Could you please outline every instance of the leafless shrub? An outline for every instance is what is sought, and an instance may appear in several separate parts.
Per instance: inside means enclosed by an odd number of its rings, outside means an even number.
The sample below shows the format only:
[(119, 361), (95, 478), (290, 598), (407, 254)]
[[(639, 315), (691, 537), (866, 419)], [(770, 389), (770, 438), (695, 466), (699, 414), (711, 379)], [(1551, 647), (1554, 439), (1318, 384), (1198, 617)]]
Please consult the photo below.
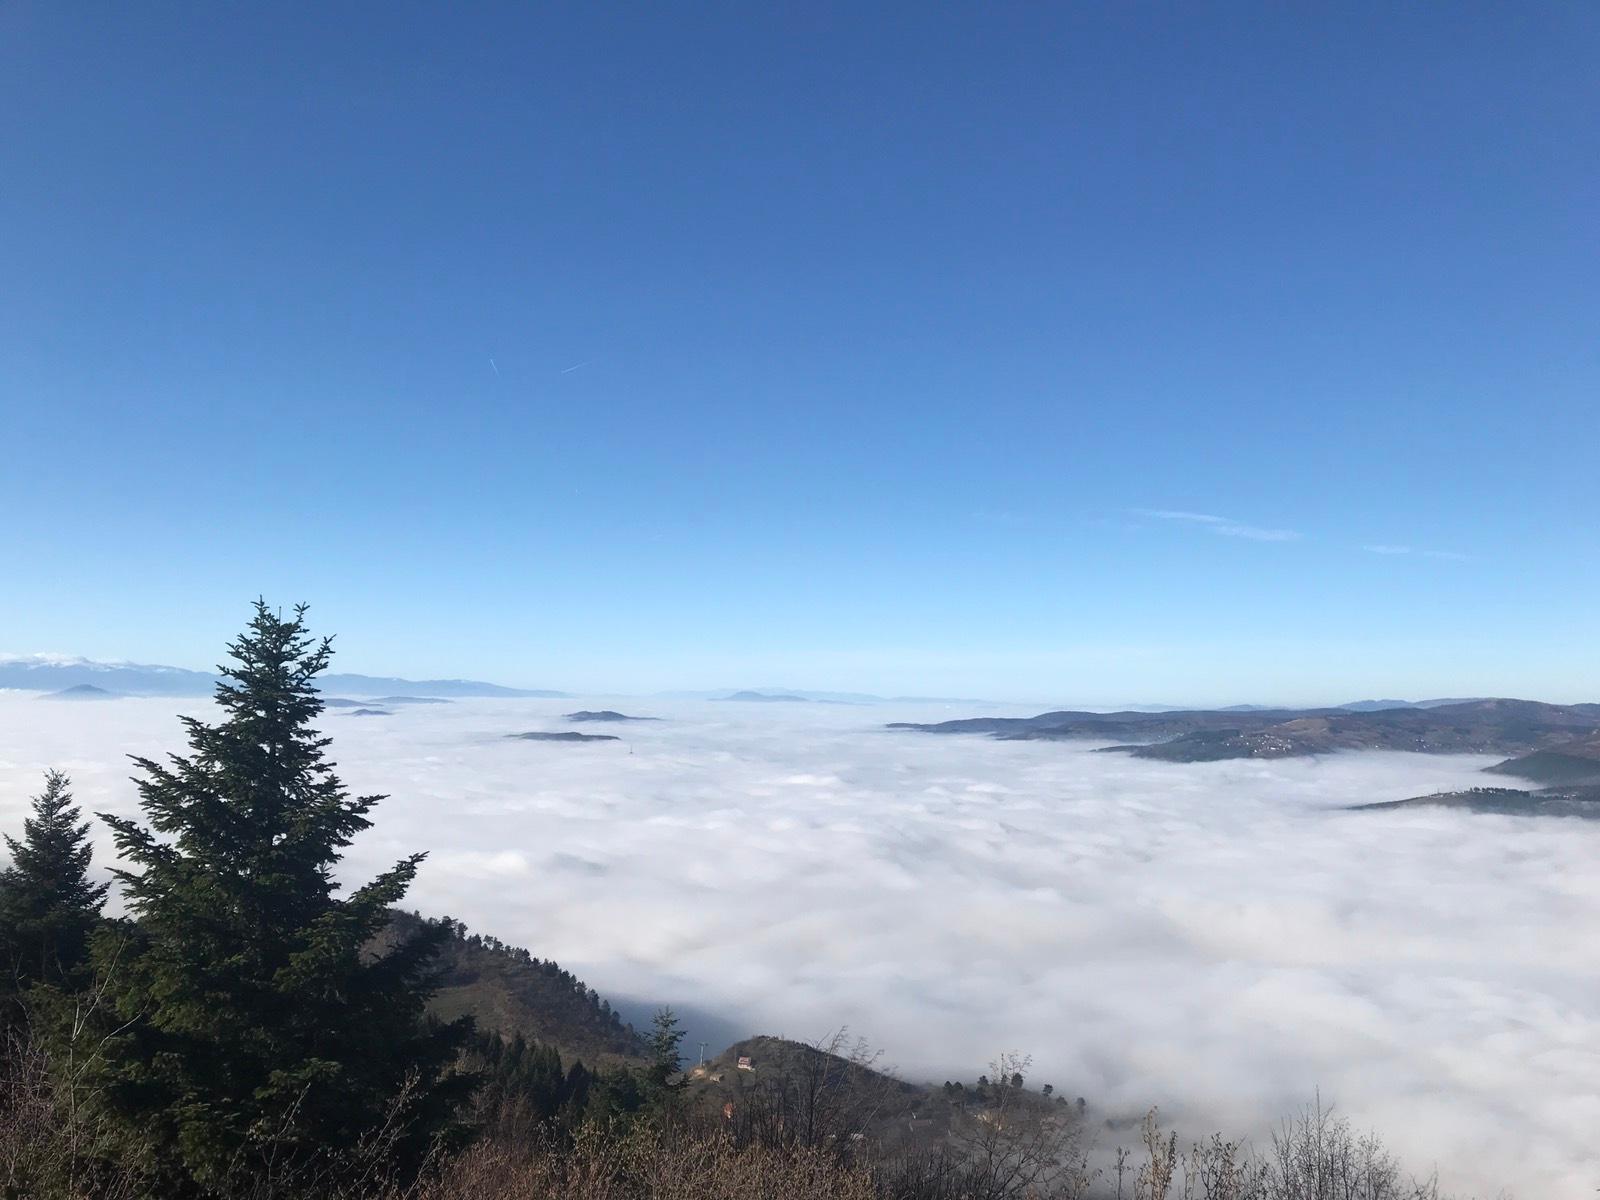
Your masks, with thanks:
[(878, 1068), (879, 1056), (863, 1039), (851, 1041), (843, 1028), (830, 1037), (810, 1044), (794, 1046), (782, 1069), (759, 1075), (739, 1092), (726, 1127), (738, 1145), (753, 1144), (770, 1148), (797, 1147), (826, 1150), (837, 1157), (848, 1158), (870, 1136), (874, 1124), (903, 1085)]
[(1003, 1055), (989, 1067), (996, 1083), (988, 1087), (978, 1108), (954, 1113), (948, 1143), (932, 1151), (904, 1155), (881, 1164), (878, 1173), (884, 1193), (898, 1200), (1073, 1200), (1086, 1195), (1094, 1177), (1081, 1153), (1079, 1126), (1071, 1110), (1021, 1086), (1031, 1063), (1028, 1058), (1014, 1053)]
[(1263, 1165), (1261, 1198), (1270, 1200), (1438, 1200), (1437, 1179), (1417, 1180), (1406, 1175), (1375, 1133), (1356, 1133), (1346, 1119), (1323, 1107), (1320, 1099), (1286, 1122), (1274, 1136), (1272, 1153)]
[[(218, 1200), (355, 1200), (398, 1188), (416, 1173), (404, 1167), (400, 1148), (409, 1136), (422, 1090), (418, 1079), (410, 1076), (388, 1103), (381, 1124), (367, 1131), (351, 1147), (322, 1149), (309, 1155), (297, 1130), (299, 1100), (272, 1123), (252, 1130), (247, 1141), (240, 1146), (223, 1183), (215, 1189)], [(422, 1168), (445, 1162), (445, 1148), (441, 1143), (429, 1154)]]
[(1145, 1117), (1141, 1132), (1146, 1158), (1135, 1180), (1135, 1200), (1165, 1200), (1180, 1169), (1176, 1134), (1163, 1135), (1156, 1118), (1156, 1112), (1152, 1109)]
[[(1134, 1179), (1130, 1200), (1167, 1200), (1175, 1195), (1182, 1200), (1441, 1200), (1436, 1178), (1417, 1179), (1406, 1174), (1376, 1134), (1355, 1132), (1348, 1120), (1322, 1105), (1320, 1099), (1283, 1123), (1267, 1151), (1256, 1155), (1244, 1143), (1227, 1141), (1218, 1135), (1179, 1154), (1175, 1134), (1162, 1135), (1154, 1110), (1146, 1117), (1142, 1130), (1144, 1160)], [(1122, 1200), (1125, 1152), (1119, 1151), (1116, 1197)]]
[(581, 1131), (570, 1145), (553, 1139), (515, 1147), (493, 1139), (473, 1146), (424, 1183), (413, 1188), (389, 1193), (383, 1200), (748, 1200), (879, 1200), (867, 1168), (841, 1163), (822, 1147), (737, 1145), (729, 1135), (642, 1129), (626, 1134), (591, 1128)]
[(1195, 1144), (1185, 1162), (1185, 1196), (1198, 1196), (1200, 1200), (1228, 1200), (1235, 1197), (1246, 1197), (1258, 1171), (1243, 1143), (1224, 1139), (1220, 1134), (1213, 1134), (1208, 1141)]
[(103, 1126), (68, 1097), (52, 1072), (46, 1054), (19, 1032), (11, 1032), (0, 1050), (0, 1197), (50, 1197), (54, 1200), (129, 1200), (140, 1193), (140, 1173), (120, 1160), (115, 1144)]
[[(107, 1022), (107, 993), (127, 941), (119, 940), (106, 968), (96, 971), (82, 991), (67, 992), (53, 985), (38, 985), (17, 995), (11, 1021), (0, 1040), (0, 1195), (7, 1197), (48, 1197), (52, 1200), (117, 1200), (141, 1194), (146, 1174), (128, 1152), (127, 1142), (96, 1108), (100, 1090), (94, 1076), (108, 1042), (126, 1028), (126, 1023)], [(56, 1033), (51, 1054), (30, 1034), (30, 1022), (44, 1016)]]

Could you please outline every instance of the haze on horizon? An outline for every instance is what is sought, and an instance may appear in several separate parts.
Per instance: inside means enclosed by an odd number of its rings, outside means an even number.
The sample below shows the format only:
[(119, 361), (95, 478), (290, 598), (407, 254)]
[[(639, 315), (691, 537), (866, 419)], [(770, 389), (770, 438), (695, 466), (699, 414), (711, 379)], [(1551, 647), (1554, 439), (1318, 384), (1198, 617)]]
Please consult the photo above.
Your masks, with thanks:
[[(326, 696), (369, 696), (398, 690), (429, 695), (485, 696), (497, 692), (585, 697), (735, 700), (754, 699), (853, 704), (934, 703), (952, 707), (973, 706), (988, 710), (1002, 707), (1031, 712), (1043, 709), (1080, 709), (1100, 711), (1157, 708), (1217, 709), (1230, 707), (1300, 709), (1352, 707), (1374, 703), (1400, 705), (1458, 701), (1475, 697), (1393, 696), (1372, 689), (1359, 700), (1323, 698), (1290, 700), (1221, 695), (1110, 700), (1077, 696), (1069, 690), (1044, 698), (902, 695), (767, 683), (750, 686), (740, 683), (708, 688), (666, 688), (651, 692), (587, 688), (541, 688), (503, 678), (476, 681), (455, 674), (429, 680), (355, 672), (336, 674), (319, 688)], [(61, 691), (85, 685), (112, 698), (163, 695), (208, 695), (215, 671), (167, 664), (139, 663), (124, 659), (97, 661), (78, 656), (49, 653), (26, 655), (0, 653), (0, 695), (9, 690), (30, 694)], [(149, 680), (165, 677), (175, 670), (184, 674), (188, 686), (180, 690), (149, 687)], [(69, 673), (44, 680), (29, 678), (27, 673), (43, 668)], [(1555, 702), (1587, 703), (1579, 697), (1556, 697)], [(134, 680), (125, 680), (120, 671), (132, 672)]]

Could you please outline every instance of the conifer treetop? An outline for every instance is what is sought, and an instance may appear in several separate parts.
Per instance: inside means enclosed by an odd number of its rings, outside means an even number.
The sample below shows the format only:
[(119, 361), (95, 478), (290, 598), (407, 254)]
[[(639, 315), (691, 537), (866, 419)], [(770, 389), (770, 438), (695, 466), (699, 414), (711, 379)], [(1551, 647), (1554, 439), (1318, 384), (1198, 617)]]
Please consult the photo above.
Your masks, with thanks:
[(25, 819), (22, 838), (3, 837), (12, 862), (0, 875), (0, 944), (4, 944), (5, 968), (19, 987), (29, 982), (57, 982), (73, 973), (85, 958), (88, 939), (99, 918), (109, 884), (92, 882), (89, 872), (93, 848), (88, 836), (89, 826), (73, 802), (68, 777), (55, 770), (47, 772), (44, 791), (33, 800), (32, 815)]
[[(135, 915), (153, 917), (152, 898), (184, 893), (198, 905), (292, 927), (323, 912), (335, 889), (331, 869), (354, 836), (371, 825), (367, 815), (382, 795), (350, 796), (324, 753), (331, 742), (312, 724), (324, 709), (314, 682), (332, 658), (332, 638), (315, 638), (306, 630), (306, 605), (297, 605), (288, 619), (257, 599), (248, 628), (227, 647), (232, 661), (221, 665), (215, 700), (223, 715), (216, 724), (183, 716), (190, 753), (169, 755), (166, 763), (133, 756), (143, 775), (135, 778), (147, 824), (104, 814), (123, 858), (135, 868), (116, 871)], [(349, 903), (368, 911), (403, 893), (423, 855), (413, 855), (351, 897)]]
[(73, 802), (68, 776), (52, 769), (46, 773), (44, 791), (33, 800), (33, 815), (24, 820), (23, 837), (19, 840), (7, 834), (4, 838), (12, 863), (0, 876), (0, 889), (11, 894), (24, 887), (41, 897), (51, 897), (57, 904), (98, 909), (110, 885), (90, 883), (86, 874), (93, 855), (88, 838), (89, 825)]

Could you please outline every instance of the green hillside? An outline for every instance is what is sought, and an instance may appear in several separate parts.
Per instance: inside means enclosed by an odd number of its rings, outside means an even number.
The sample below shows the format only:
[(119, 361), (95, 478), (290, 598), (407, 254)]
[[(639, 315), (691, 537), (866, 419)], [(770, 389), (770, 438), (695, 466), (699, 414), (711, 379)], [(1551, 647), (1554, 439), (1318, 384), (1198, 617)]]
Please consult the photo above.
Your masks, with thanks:
[[(580, 1060), (592, 1066), (642, 1063), (649, 1054), (643, 1038), (629, 1025), (595, 991), (557, 963), (534, 957), (528, 950), (503, 943), (495, 938), (469, 933), (464, 925), (450, 921), (451, 933), (440, 953), (441, 984), (429, 1007), (444, 1020), (470, 1014), (481, 1030), (496, 1032), (508, 1040), (520, 1034), (529, 1041), (557, 1049), (564, 1061)], [(422, 924), (418, 914), (396, 911), (387, 937), (402, 937)]]

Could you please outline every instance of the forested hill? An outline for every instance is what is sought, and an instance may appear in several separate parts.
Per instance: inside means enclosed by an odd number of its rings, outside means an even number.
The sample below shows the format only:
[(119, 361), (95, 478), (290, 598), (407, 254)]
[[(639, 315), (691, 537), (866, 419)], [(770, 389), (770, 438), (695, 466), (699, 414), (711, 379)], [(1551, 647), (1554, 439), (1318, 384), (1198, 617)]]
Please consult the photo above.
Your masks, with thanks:
[(1285, 709), (1093, 713), (1070, 711), (1049, 712), (1030, 718), (983, 717), (926, 724), (898, 722), (887, 728), (935, 733), (982, 733), (1004, 740), (1098, 740), (1126, 743), (1102, 748), (1142, 758), (1176, 762), (1196, 762), (1243, 758), (1279, 758), (1329, 753), (1341, 750), (1377, 749), (1429, 753), (1489, 753), (1523, 755), (1600, 735), (1600, 704), (1559, 705), (1509, 699), (1483, 699), (1437, 706), (1355, 711), (1340, 709), (1289, 710)]
[[(497, 1032), (508, 1039), (519, 1033), (529, 1040), (558, 1049), (565, 1061), (581, 1060), (594, 1067), (643, 1062), (649, 1055), (644, 1038), (618, 1016), (607, 1001), (559, 964), (534, 957), (528, 950), (507, 945), (494, 938), (469, 933), (461, 923), (450, 922), (452, 932), (441, 952), (442, 982), (429, 1008), (445, 1020), (470, 1014), (481, 1030)], [(392, 939), (410, 934), (422, 923), (420, 915), (396, 910), (387, 937)]]

